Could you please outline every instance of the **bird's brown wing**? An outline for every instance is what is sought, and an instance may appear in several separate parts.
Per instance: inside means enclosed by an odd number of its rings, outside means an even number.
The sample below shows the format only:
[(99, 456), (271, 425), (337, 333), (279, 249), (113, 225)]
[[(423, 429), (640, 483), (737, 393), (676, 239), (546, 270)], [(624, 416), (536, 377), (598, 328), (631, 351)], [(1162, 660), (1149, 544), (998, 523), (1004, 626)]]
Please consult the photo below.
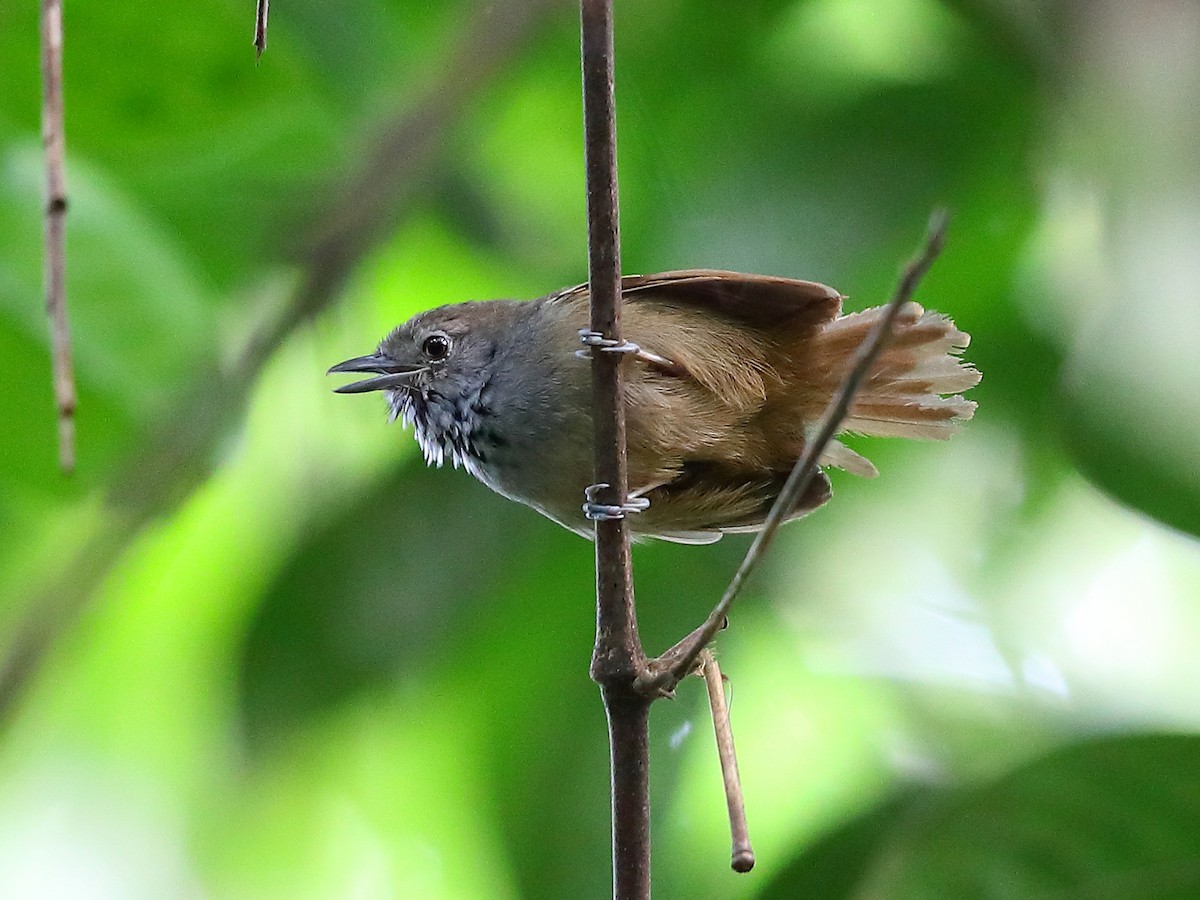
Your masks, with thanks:
[(834, 289), (819, 283), (778, 277), (746, 274), (717, 270), (693, 269), (642, 276), (627, 276), (622, 279), (622, 294), (630, 303), (646, 298), (669, 304), (696, 307), (751, 327), (769, 331), (784, 328), (790, 331), (805, 326), (815, 329), (837, 317), (843, 296)]
[[(782, 328), (790, 330), (806, 325), (816, 328), (835, 318), (841, 310), (842, 295), (831, 287), (815, 282), (710, 269), (689, 269), (646, 275), (630, 275), (622, 277), (622, 293), (625, 300), (635, 302), (644, 298), (678, 306), (693, 307), (763, 330)], [(549, 302), (568, 302), (586, 299), (589, 286), (585, 283), (556, 292), (545, 299)]]
[[(639, 363), (666, 376), (690, 378), (739, 413), (766, 401), (770, 382), (791, 380), (791, 368), (808, 360), (807, 350), (818, 333), (839, 315), (842, 297), (836, 290), (815, 282), (706, 269), (696, 269), (623, 277), (623, 337), (640, 345)], [(581, 314), (589, 296), (586, 283), (551, 294), (544, 303), (575, 306)]]

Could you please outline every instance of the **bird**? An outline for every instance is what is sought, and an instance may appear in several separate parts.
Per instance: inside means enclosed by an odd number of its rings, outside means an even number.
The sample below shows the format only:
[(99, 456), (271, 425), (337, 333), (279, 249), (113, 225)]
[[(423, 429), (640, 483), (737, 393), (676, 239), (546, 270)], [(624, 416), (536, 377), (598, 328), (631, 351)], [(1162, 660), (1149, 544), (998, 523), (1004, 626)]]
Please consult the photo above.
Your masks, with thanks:
[[(628, 518), (632, 536), (696, 544), (712, 543), (724, 534), (758, 530), (846, 373), (853, 354), (885, 311), (883, 306), (844, 314), (842, 293), (818, 282), (707, 269), (693, 269), (622, 277), (621, 333), (628, 341), (624, 377), (630, 509), (642, 510)], [(583, 283), (533, 300), (484, 300), (445, 305), (418, 314), (389, 333), (372, 353), (331, 366), (329, 373), (371, 373), (371, 377), (335, 388), (338, 393), (384, 392), (394, 418), (412, 426), (427, 463), (460, 466), (490, 488), (589, 538), (595, 532), (581, 501), (593, 478), (591, 367), (577, 353), (589, 322), (589, 287)], [(971, 340), (949, 317), (909, 301), (899, 309), (891, 335), (852, 402), (839, 433), (929, 440), (948, 438), (973, 416), (977, 405), (960, 394), (979, 383), (981, 373), (960, 357)], [(824, 505), (832, 495), (827, 467), (873, 478), (878, 471), (868, 459), (835, 438), (818, 458), (818, 471), (786, 517), (796, 519)]]

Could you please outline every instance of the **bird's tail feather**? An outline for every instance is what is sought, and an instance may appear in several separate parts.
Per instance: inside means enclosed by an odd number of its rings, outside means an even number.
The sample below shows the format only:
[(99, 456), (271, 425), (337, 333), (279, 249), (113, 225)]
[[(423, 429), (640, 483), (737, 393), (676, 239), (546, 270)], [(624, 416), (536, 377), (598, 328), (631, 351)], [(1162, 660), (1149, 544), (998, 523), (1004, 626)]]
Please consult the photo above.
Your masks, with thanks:
[[(842, 431), (866, 435), (927, 439), (946, 439), (973, 415), (977, 404), (958, 395), (978, 383), (982, 375), (958, 356), (969, 345), (970, 337), (944, 315), (924, 311), (920, 305), (910, 302), (899, 312), (891, 336), (860, 389), (843, 424)], [(847, 362), (883, 314), (883, 306), (839, 317), (828, 324), (817, 338), (815, 348), (818, 370), (826, 374), (828, 397), (845, 376)], [(822, 458), (822, 464), (838, 466), (861, 475), (874, 474), (874, 468), (867, 460), (838, 442), (833, 442)]]

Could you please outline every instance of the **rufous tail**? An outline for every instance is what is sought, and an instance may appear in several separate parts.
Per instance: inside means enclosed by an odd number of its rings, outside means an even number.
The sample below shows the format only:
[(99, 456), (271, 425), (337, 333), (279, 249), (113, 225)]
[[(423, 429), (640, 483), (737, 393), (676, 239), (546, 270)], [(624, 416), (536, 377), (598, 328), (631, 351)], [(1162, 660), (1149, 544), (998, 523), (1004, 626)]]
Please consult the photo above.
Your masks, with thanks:
[[(982, 374), (958, 356), (969, 344), (970, 336), (957, 328), (948, 316), (926, 311), (919, 305), (910, 301), (898, 312), (892, 334), (856, 396), (841, 430), (855, 434), (922, 439), (946, 439), (975, 414), (976, 403), (958, 395), (978, 383)], [(845, 376), (849, 360), (884, 312), (883, 306), (839, 317), (828, 324), (817, 337), (815, 350), (818, 369), (828, 377), (827, 394), (832, 394)], [(877, 472), (869, 461), (835, 440), (823, 455), (820, 463), (837, 466), (860, 475), (871, 476)]]

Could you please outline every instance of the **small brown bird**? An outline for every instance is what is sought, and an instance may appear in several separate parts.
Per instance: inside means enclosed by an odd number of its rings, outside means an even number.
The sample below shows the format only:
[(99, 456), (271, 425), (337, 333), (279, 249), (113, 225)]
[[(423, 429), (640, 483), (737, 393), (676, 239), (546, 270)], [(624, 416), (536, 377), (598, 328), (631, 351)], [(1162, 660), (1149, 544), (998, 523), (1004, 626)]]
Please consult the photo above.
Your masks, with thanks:
[[(633, 535), (708, 544), (726, 532), (758, 530), (846, 370), (851, 357), (883, 309), (841, 315), (842, 294), (814, 282), (710, 270), (688, 270), (622, 278), (622, 332), (638, 348), (626, 364), (629, 497), (650, 502), (647, 509), (628, 518)], [(586, 283), (531, 301), (478, 301), (440, 307), (418, 315), (386, 336), (374, 354), (341, 362), (329, 372), (369, 372), (376, 376), (335, 389), (343, 393), (386, 391), (393, 415), (412, 424), (427, 461), (440, 466), (447, 457), (502, 495), (526, 504), (572, 530), (589, 537), (593, 531), (582, 510), (584, 490), (592, 481), (591, 367), (575, 354), (589, 319), (589, 292)], [(853, 402), (842, 431), (868, 435), (944, 440), (973, 415), (976, 404), (956, 395), (978, 383), (981, 374), (957, 356), (970, 340), (950, 319), (909, 302), (899, 313), (893, 334)], [(878, 473), (868, 460), (835, 439), (818, 461), (868, 478)], [(829, 479), (820, 471), (788, 518), (800, 517), (825, 503), (831, 495)]]

